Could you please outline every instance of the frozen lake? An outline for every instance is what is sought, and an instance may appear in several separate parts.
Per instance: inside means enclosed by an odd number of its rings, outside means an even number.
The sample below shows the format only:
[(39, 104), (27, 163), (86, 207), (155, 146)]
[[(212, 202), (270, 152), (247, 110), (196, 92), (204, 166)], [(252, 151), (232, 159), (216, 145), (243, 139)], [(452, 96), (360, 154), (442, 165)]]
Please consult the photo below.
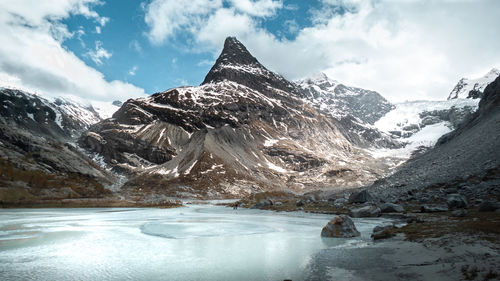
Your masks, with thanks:
[(322, 249), (342, 246), (348, 244), (366, 244), (374, 226), (386, 220), (380, 219), (354, 220), (362, 235), (359, 239), (322, 239), (320, 235), (321, 229), (333, 216), (302, 213), (279, 213), (268, 211), (226, 208), (207, 205), (192, 205), (187, 207), (172, 209), (12, 209), (0, 210), (0, 280), (282, 280), (287, 279), (302, 280), (314, 255)]

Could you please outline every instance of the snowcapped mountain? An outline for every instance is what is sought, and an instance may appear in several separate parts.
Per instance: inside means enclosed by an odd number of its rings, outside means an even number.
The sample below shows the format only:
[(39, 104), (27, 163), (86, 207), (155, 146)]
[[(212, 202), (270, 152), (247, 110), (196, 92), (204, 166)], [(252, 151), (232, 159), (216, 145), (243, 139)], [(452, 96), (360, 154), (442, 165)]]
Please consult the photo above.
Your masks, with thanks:
[(495, 68), (491, 69), (486, 75), (478, 79), (474, 79), (462, 78), (453, 89), (448, 96), (448, 100), (452, 99), (463, 98), (461, 99), (469, 98), (476, 99), (482, 97), (483, 92), (487, 85), (496, 79), (500, 74), (500, 70)]
[(346, 116), (352, 116), (357, 118), (368, 124), (373, 124), (393, 108), (393, 105), (390, 103), (377, 92), (354, 87), (350, 87), (331, 79), (325, 73), (319, 73), (309, 78), (303, 79), (295, 82), (301, 87), (305, 94), (305, 98), (318, 108), (326, 111), (336, 118), (340, 119)]
[(10, 118), (17, 121), (17, 125), (25, 125), (34, 131), (41, 130), (53, 136), (64, 136), (68, 138), (73, 138), (77, 137), (84, 131), (88, 129), (91, 125), (111, 116), (118, 109), (120, 104), (108, 102), (87, 102), (87, 104), (77, 101), (70, 97), (47, 98), (21, 90), (6, 88), (0, 88), (0, 105), (3, 109), (1, 116), (5, 118)]
[(204, 197), (241, 196), (254, 191), (284, 189), (300, 191), (327, 186), (358, 186), (374, 180), (386, 169), (385, 165), (348, 140), (341, 123), (330, 115), (320, 112), (309, 102), (304, 99), (305, 94), (302, 88), (262, 66), (237, 39), (230, 37), (225, 40), (223, 51), (200, 86), (175, 88), (144, 98), (129, 100), (110, 118), (94, 125), (79, 139), (79, 144), (90, 151), (98, 153), (116, 170), (129, 175), (130, 179), (123, 188), (136, 196), (149, 192), (167, 194), (173, 196), (200, 196)]
[(330, 116), (337, 121), (339, 128), (344, 136), (352, 143), (365, 148), (398, 148), (403, 145), (392, 138), (385, 132), (378, 130), (373, 124), (385, 114), (390, 111), (394, 106), (390, 103), (377, 92), (354, 87), (345, 86), (337, 81), (330, 79), (325, 73), (319, 73), (307, 78), (295, 82), (300, 88), (300, 95), (305, 102), (310, 104), (319, 111)]
[(0, 88), (0, 104), (3, 108), (1, 116), (7, 120), (12, 120), (21, 128), (28, 129), (33, 132), (38, 132), (55, 137), (62, 137), (69, 138), (76, 137), (82, 132), (88, 129), (90, 125), (99, 122), (101, 119), (98, 113), (90, 106), (84, 106), (74, 102), (66, 98), (56, 98), (51, 101), (45, 98), (23, 91), (14, 89)]
[(441, 136), (457, 128), (477, 110), (479, 102), (485, 88), (500, 75), (500, 71), (494, 68), (484, 76), (478, 79), (472, 79), (462, 78), (457, 84), (449, 95), (447, 101), (412, 101), (396, 104), (394, 109), (378, 120), (374, 125), (381, 131), (388, 133), (394, 138), (407, 143), (405, 147), (400, 149), (394, 150), (383, 149), (375, 150), (374, 155), (384, 156), (388, 155), (406, 159), (415, 151), (424, 148), (433, 147)]
[(17, 204), (42, 200), (77, 198), (92, 196), (99, 196), (104, 193), (103, 184), (111, 184), (115, 177), (97, 165), (86, 155), (77, 148), (74, 143), (75, 139), (92, 124), (100, 120), (98, 114), (90, 108), (79, 105), (63, 99), (57, 99), (53, 102), (35, 95), (20, 90), (0, 88), (0, 159), (0, 167), (2, 171), (0, 175), (0, 200), (5, 204)]
[(499, 191), (498, 187), (500, 166), (500, 108), (500, 77), (498, 77), (485, 88), (484, 95), (479, 103), (477, 111), (467, 118), (459, 125), (457, 129), (441, 137), (433, 148), (405, 163), (390, 177), (379, 180), (373, 186), (373, 190), (383, 198), (392, 198), (388, 200), (398, 200), (410, 196), (417, 196), (430, 190), (445, 190), (450, 187), (471, 190), (465, 194), (484, 200), (489, 200), (498, 196)]

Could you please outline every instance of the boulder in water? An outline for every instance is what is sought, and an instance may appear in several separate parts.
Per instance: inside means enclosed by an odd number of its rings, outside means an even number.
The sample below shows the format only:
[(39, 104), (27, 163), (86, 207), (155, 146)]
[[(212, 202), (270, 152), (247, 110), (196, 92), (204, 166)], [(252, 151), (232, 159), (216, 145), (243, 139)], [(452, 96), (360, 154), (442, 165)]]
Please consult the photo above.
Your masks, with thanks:
[(359, 232), (356, 228), (352, 220), (349, 216), (345, 215), (339, 215), (332, 219), (322, 230), (321, 235), (322, 237), (339, 238), (348, 238), (360, 236)]

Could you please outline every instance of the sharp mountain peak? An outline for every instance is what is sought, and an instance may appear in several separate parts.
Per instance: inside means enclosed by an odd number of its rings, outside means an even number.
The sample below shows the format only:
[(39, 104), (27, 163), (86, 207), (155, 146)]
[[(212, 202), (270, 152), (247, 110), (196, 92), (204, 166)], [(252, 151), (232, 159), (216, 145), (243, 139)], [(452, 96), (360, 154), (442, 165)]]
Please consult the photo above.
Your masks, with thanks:
[(212, 83), (221, 82), (226, 80), (235, 82), (253, 89), (265, 94), (269, 91), (268, 87), (273, 88), (292, 93), (297, 91), (297, 86), (288, 81), (280, 75), (269, 70), (260, 63), (247, 49), (241, 42), (234, 37), (227, 37), (224, 43), (223, 49), (220, 55), (202, 83), (202, 85)]

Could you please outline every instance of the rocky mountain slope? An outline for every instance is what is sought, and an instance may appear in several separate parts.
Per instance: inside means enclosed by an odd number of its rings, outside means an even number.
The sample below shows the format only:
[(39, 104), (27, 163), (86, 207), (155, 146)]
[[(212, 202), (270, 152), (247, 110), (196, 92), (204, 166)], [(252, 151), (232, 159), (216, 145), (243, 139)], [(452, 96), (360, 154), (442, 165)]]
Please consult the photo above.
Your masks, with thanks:
[(402, 165), (398, 171), (391, 176), (378, 182), (372, 187), (382, 194), (388, 194), (389, 197), (403, 199), (402, 194), (406, 197), (409, 193), (418, 198), (426, 196), (421, 195), (414, 195), (417, 191), (421, 193), (428, 189), (448, 187), (461, 188), (461, 192), (471, 192), (481, 200), (500, 196), (500, 125), (500, 76), (485, 88), (484, 95), (479, 104), (478, 110), (455, 130), (441, 137), (434, 148)]
[(12, 204), (33, 202), (46, 199), (56, 199), (77, 198), (90, 196), (95, 197), (107, 193), (103, 186), (111, 183), (114, 177), (98, 165), (78, 149), (74, 143), (75, 139), (92, 124), (100, 120), (99, 115), (91, 108), (87, 108), (64, 99), (57, 99), (53, 102), (35, 95), (18, 90), (2, 88), (0, 92), (0, 157), (0, 200), (2, 204)]
[(481, 98), (486, 87), (489, 84), (497, 78), (500, 74), (500, 70), (495, 68), (491, 69), (486, 75), (477, 79), (473, 79), (463, 78), (459, 81), (450, 93), (447, 100), (455, 99), (459, 98), (457, 99), (463, 98), (461, 99), (470, 98), (474, 99), (477, 98)]
[(325, 73), (319, 73), (308, 78), (295, 82), (302, 88), (303, 96), (320, 110), (325, 110), (334, 116), (340, 119), (347, 116), (351, 116), (359, 119), (368, 124), (373, 124), (383, 116), (395, 107), (377, 92), (354, 87), (345, 86), (337, 81), (329, 78)]
[(349, 140), (341, 131), (342, 125), (339, 120), (320, 112), (309, 102), (303, 100), (304, 93), (302, 88), (267, 69), (258, 62), (238, 40), (230, 37), (226, 39), (222, 53), (200, 86), (175, 88), (141, 99), (129, 100), (109, 119), (92, 126), (79, 140), (79, 144), (90, 151), (98, 153), (116, 170), (129, 175), (130, 179), (123, 188), (134, 194), (146, 192), (168, 194), (174, 196), (228, 197), (245, 195), (254, 191), (283, 189), (300, 191), (327, 186), (358, 186), (374, 180), (387, 168)]
[(354, 87), (350, 87), (331, 79), (322, 72), (311, 77), (297, 81), (296, 82), (300, 89), (299, 94), (306, 103), (308, 103), (320, 112), (328, 115), (338, 122), (339, 129), (342, 133), (351, 143), (364, 148), (387, 148), (392, 149), (402, 147), (404, 144), (394, 139), (387, 133), (379, 130), (372, 125), (383, 116), (393, 109), (394, 106), (390, 103), (377, 92)]

